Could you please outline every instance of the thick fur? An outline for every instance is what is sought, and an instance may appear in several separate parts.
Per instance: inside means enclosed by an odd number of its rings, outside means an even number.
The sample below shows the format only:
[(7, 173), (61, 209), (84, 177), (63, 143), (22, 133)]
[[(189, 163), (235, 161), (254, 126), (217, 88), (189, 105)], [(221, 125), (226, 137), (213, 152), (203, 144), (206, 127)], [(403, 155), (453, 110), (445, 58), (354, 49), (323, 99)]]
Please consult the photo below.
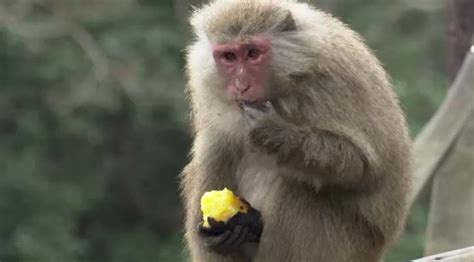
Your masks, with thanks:
[[(192, 259), (197, 262), (232, 261), (306, 261), (369, 262), (381, 261), (384, 253), (398, 236), (404, 224), (411, 184), (412, 166), (412, 147), (403, 114), (386, 73), (358, 36), (338, 20), (306, 4), (293, 1), (249, 0), (222, 0), (213, 2), (194, 12), (192, 22), (197, 39), (189, 48), (187, 62), (192, 119), (195, 138), (190, 162), (182, 173), (182, 193), (186, 210), (186, 238)], [(217, 70), (212, 55), (212, 43), (219, 43), (261, 34), (268, 35), (272, 40), (271, 82), (268, 89), (276, 113), (250, 124), (245, 114), (226, 93), (224, 80)], [(229, 187), (262, 212), (264, 231), (259, 244), (245, 244), (240, 251), (226, 256), (219, 255), (206, 248), (197, 234), (197, 225), (202, 220), (198, 201), (205, 191)]]

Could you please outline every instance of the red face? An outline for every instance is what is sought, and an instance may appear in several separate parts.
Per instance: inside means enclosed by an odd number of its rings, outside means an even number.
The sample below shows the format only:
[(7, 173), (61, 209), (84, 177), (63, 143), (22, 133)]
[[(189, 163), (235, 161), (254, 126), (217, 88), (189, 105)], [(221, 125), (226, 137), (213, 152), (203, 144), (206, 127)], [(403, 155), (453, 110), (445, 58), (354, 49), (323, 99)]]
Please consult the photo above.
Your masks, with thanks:
[(269, 38), (261, 37), (254, 37), (246, 41), (238, 41), (215, 45), (213, 47), (213, 55), (219, 71), (227, 78), (227, 90), (229, 94), (234, 100), (252, 103), (262, 101), (265, 97), (265, 85), (267, 77), (267, 72), (271, 43)]

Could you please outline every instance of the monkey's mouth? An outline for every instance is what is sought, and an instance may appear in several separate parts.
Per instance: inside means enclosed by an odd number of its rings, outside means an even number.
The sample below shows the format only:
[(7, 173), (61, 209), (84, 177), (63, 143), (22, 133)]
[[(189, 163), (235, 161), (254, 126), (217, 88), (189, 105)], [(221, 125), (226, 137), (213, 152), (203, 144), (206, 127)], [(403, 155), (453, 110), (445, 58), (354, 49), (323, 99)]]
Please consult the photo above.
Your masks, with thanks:
[(260, 111), (265, 112), (272, 106), (272, 102), (269, 100), (265, 100), (249, 101), (241, 100), (236, 102), (238, 103), (238, 104), (241, 109), (245, 108), (246, 107), (255, 109)]

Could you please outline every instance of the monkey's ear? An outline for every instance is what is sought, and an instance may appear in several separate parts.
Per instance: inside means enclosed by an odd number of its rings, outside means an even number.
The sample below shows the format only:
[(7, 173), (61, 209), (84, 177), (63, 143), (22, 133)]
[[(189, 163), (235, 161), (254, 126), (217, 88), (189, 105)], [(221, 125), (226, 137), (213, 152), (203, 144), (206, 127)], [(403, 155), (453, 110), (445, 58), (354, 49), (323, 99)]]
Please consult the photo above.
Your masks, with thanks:
[(279, 32), (291, 31), (295, 31), (296, 29), (296, 24), (292, 15), (292, 13), (288, 10), (286, 11), (285, 12), (284, 19), (280, 22), (277, 28)]

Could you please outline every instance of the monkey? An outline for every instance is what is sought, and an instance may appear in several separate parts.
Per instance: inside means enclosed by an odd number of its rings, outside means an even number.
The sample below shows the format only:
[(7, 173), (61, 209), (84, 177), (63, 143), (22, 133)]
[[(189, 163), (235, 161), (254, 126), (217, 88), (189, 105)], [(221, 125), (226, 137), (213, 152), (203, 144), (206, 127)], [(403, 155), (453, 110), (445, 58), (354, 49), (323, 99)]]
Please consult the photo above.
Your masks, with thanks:
[[(185, 237), (191, 260), (197, 262), (281, 261), (298, 262), (302, 261), (367, 262), (381, 262), (387, 250), (398, 238), (406, 220), (412, 177), (412, 144), (403, 110), (386, 71), (358, 34), (336, 18), (308, 4), (290, 0), (214, 0), (194, 11), (190, 19), (195, 36), (186, 53), (187, 90), (193, 139), (189, 162), (184, 168), (180, 178), (182, 196), (185, 210)], [(249, 230), (242, 225), (215, 235), (201, 229), (202, 218), (199, 208), (199, 199), (205, 191), (225, 188), (231, 189), (261, 213), (263, 231), (259, 241), (248, 241)]]

